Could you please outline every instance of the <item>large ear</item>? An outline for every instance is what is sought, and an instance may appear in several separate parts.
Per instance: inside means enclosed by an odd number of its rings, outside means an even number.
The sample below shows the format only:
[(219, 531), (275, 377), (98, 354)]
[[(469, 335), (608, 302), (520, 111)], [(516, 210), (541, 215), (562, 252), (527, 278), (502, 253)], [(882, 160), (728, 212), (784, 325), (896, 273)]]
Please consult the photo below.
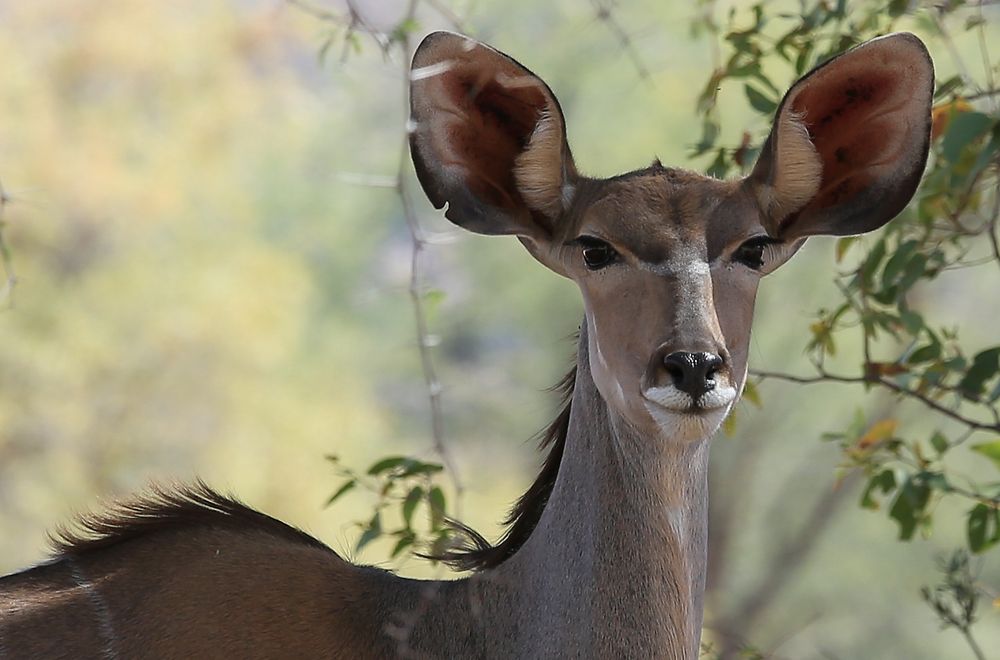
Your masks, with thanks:
[(764, 216), (767, 233), (786, 242), (817, 234), (849, 235), (870, 231), (884, 225), (902, 210), (914, 194), (926, 162), (929, 144), (934, 70), (924, 44), (912, 34), (899, 33), (868, 41), (825, 63), (798, 81), (781, 101), (772, 131), (748, 180)]
[(428, 35), (416, 50), (412, 61), (410, 96), (411, 110), (410, 147), (416, 173), (426, 194), (437, 209), (448, 203), (447, 218), (464, 228), (483, 234), (515, 234), (540, 242), (550, 237), (555, 219), (565, 210), (576, 174), (566, 139), (564, 118), (555, 96), (544, 82), (513, 59), (481, 43), (453, 33), (437, 32)]

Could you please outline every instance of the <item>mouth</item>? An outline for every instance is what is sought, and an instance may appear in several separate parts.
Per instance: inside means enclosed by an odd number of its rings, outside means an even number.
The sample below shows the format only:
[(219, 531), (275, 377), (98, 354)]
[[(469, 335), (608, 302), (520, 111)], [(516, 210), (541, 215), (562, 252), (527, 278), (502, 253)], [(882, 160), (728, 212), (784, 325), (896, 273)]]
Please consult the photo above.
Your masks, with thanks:
[(718, 387), (703, 393), (696, 398), (671, 385), (662, 387), (650, 387), (643, 391), (643, 398), (649, 403), (666, 412), (678, 415), (705, 416), (726, 412), (735, 400), (737, 391), (731, 386)]

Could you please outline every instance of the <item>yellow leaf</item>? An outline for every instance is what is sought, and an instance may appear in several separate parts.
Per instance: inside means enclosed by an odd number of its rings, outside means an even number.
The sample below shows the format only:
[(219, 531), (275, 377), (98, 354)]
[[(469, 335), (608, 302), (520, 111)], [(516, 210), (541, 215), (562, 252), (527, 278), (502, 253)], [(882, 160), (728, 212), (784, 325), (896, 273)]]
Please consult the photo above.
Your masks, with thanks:
[(970, 111), (974, 108), (964, 99), (959, 98), (939, 105), (934, 107), (932, 111), (932, 133), (931, 137), (932, 141), (936, 140), (946, 131), (952, 117), (957, 114)]
[(870, 426), (866, 432), (860, 437), (855, 446), (856, 449), (864, 450), (892, 437), (894, 434), (898, 424), (897, 420), (891, 418), (887, 418), (879, 421)]

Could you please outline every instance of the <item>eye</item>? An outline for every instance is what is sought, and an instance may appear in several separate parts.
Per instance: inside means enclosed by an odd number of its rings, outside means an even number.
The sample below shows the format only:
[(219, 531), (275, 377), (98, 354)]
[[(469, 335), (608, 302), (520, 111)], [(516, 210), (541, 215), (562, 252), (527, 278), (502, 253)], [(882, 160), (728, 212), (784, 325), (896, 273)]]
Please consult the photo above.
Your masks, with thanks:
[(617, 260), (618, 254), (611, 245), (604, 241), (590, 236), (582, 236), (576, 241), (581, 245), (584, 262), (587, 268), (591, 270), (600, 270), (613, 263)]
[(765, 250), (767, 246), (781, 242), (770, 237), (761, 235), (750, 239), (741, 244), (733, 253), (732, 260), (741, 263), (754, 270), (761, 270), (764, 265)]

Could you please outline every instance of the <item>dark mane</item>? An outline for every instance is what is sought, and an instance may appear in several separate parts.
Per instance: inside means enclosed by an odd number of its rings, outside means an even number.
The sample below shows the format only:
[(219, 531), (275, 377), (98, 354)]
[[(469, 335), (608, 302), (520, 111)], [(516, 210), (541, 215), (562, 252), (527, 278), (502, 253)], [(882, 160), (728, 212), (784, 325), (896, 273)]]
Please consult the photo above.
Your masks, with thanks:
[(81, 556), (104, 548), (158, 532), (183, 528), (204, 527), (262, 531), (298, 544), (303, 544), (332, 551), (320, 541), (300, 530), (252, 509), (232, 498), (217, 493), (199, 479), (195, 484), (176, 488), (153, 486), (143, 495), (114, 503), (105, 511), (80, 515), (68, 527), (60, 526), (49, 536), (54, 552), (61, 557)]
[[(203, 527), (261, 531), (294, 542), (333, 552), (326, 545), (303, 531), (250, 508), (233, 498), (219, 494), (200, 480), (193, 485), (173, 488), (152, 486), (146, 494), (114, 503), (105, 511), (80, 515), (67, 527), (60, 526), (49, 536), (54, 552), (61, 557), (79, 556), (154, 533), (184, 528)], [(422, 555), (428, 558), (444, 562), (458, 569), (478, 571), (496, 567), (514, 555), (525, 543), (538, 524), (555, 484), (567, 437), (576, 373), (575, 365), (552, 389), (561, 395), (561, 409), (555, 419), (537, 435), (540, 448), (549, 450), (535, 481), (516, 502), (503, 522), (506, 528), (498, 543), (492, 544), (472, 528), (457, 521), (449, 521), (464, 539), (460, 544), (439, 554)]]
[(523, 546), (539, 522), (555, 483), (564, 450), (569, 424), (572, 396), (576, 379), (575, 365), (552, 389), (560, 393), (562, 407), (556, 418), (538, 434), (540, 449), (549, 448), (549, 452), (536, 479), (529, 488), (516, 502), (504, 521), (507, 528), (497, 543), (493, 545), (474, 529), (457, 521), (450, 521), (452, 525), (465, 539), (460, 545), (438, 554), (424, 555), (428, 558), (442, 561), (458, 569), (478, 571), (496, 567), (508, 559)]

